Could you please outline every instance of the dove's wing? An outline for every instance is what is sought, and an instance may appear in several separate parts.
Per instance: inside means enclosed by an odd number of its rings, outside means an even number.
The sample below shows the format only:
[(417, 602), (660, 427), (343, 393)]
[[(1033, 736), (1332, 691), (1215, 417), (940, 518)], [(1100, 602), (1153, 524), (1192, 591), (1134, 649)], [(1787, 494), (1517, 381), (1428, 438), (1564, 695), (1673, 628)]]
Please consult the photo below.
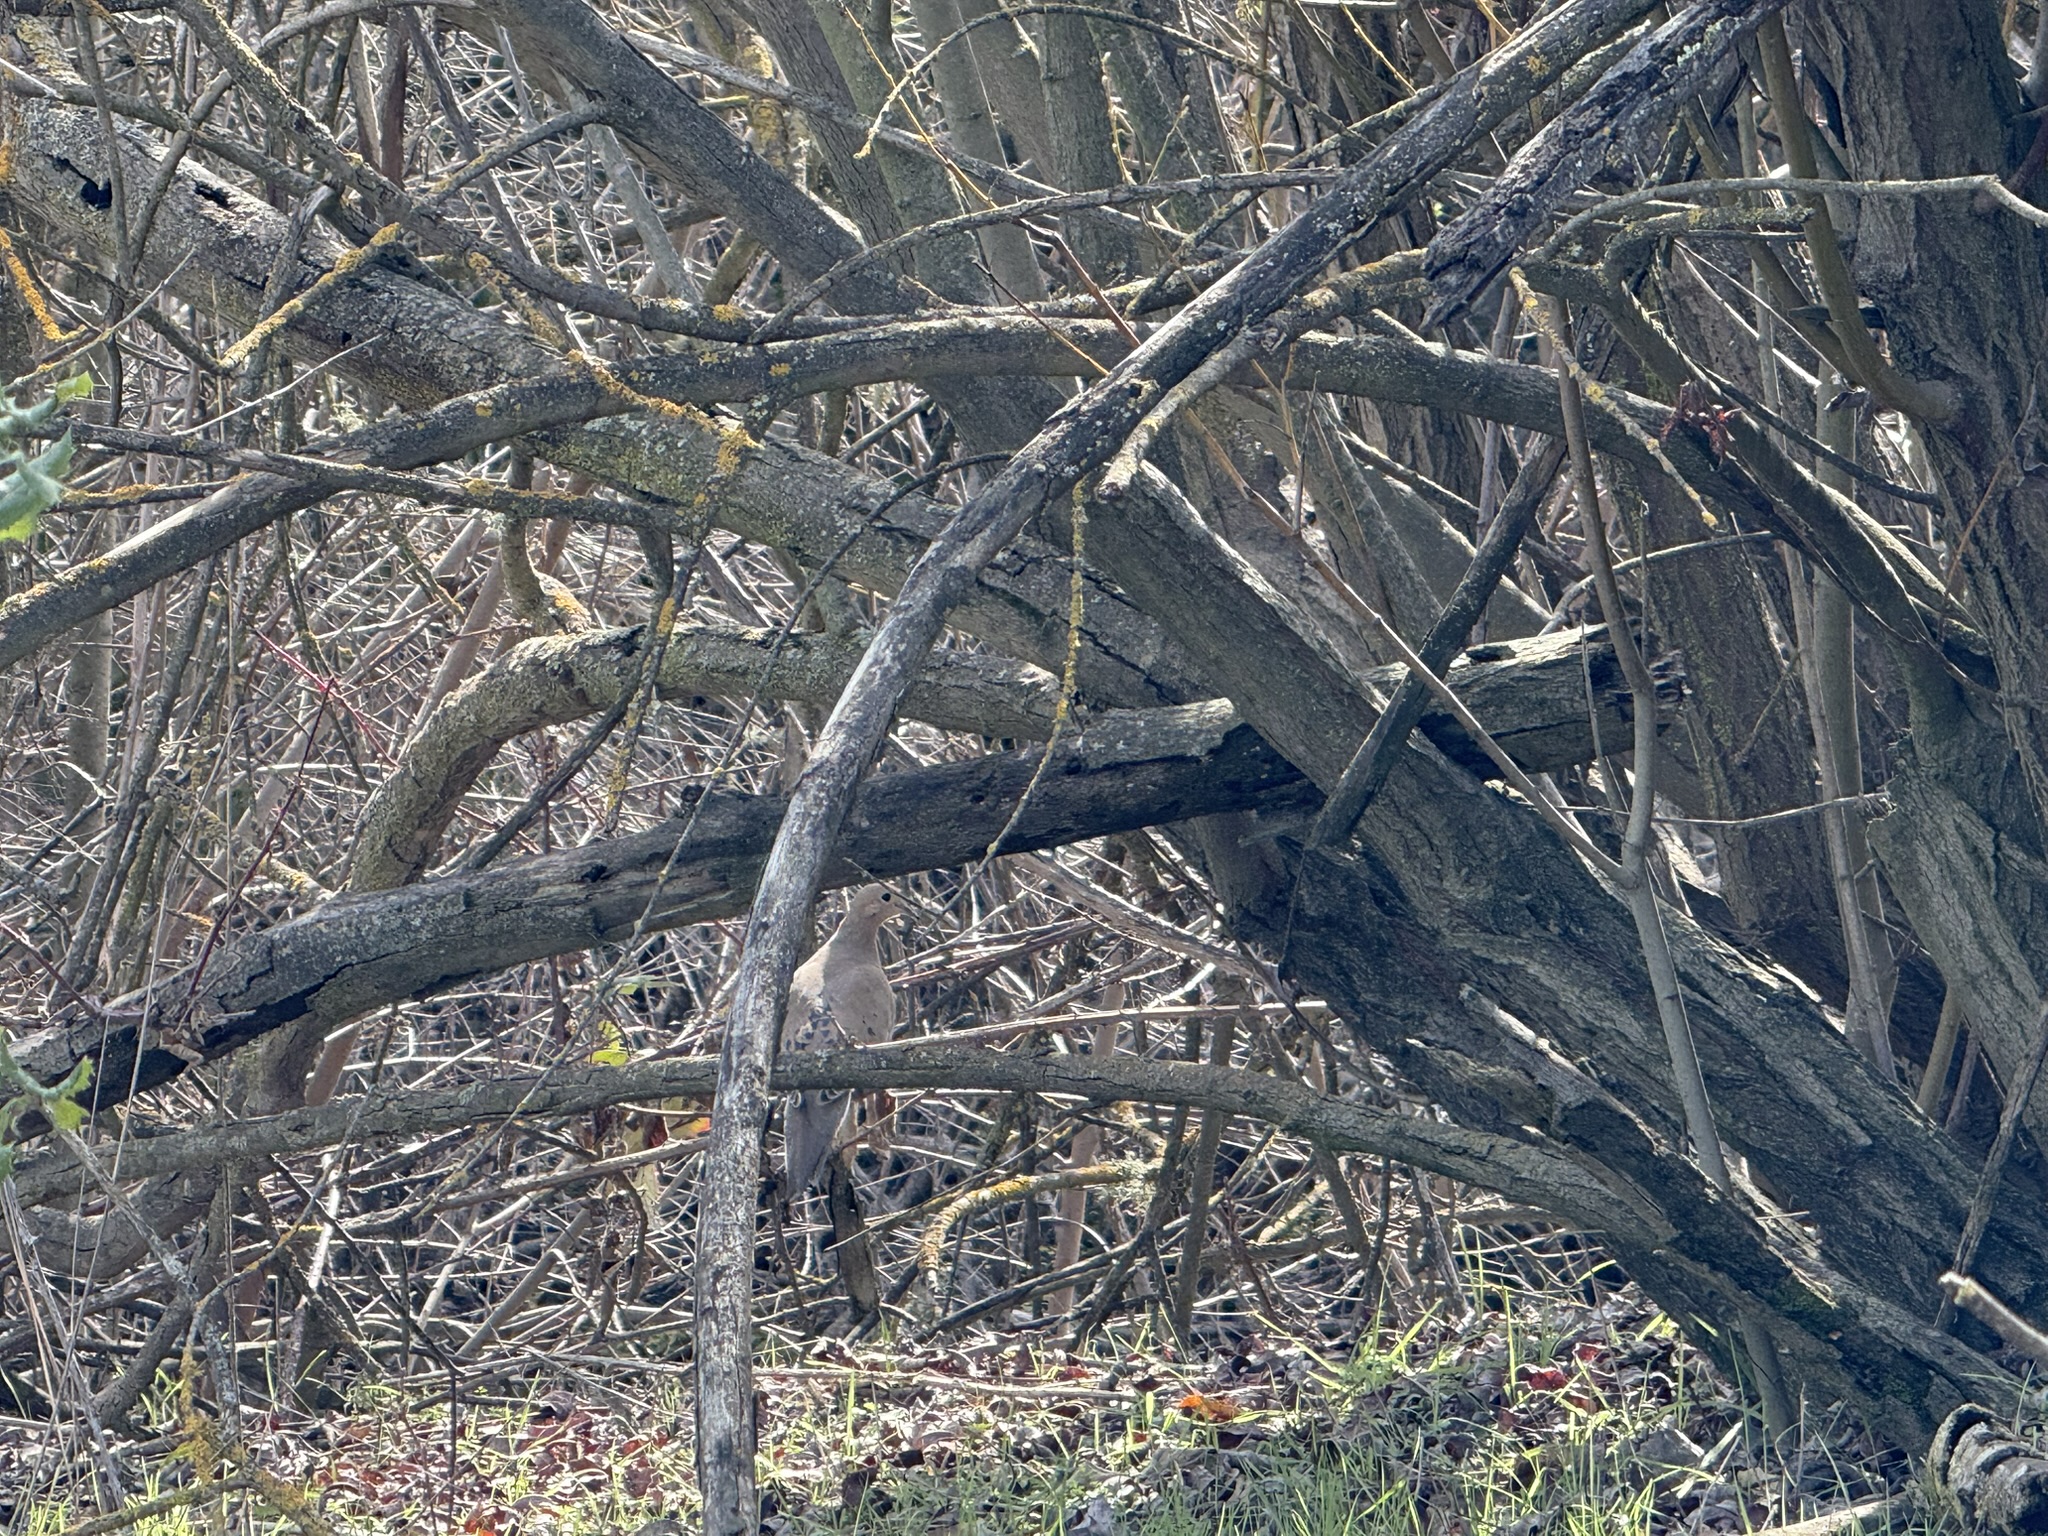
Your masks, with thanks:
[(847, 1040), (856, 1045), (874, 1045), (888, 1040), (895, 1022), (894, 994), (877, 956), (863, 956), (867, 962), (829, 968), (823, 978), (825, 1000), (832, 1015)]
[[(846, 1093), (813, 1091), (789, 1095), (785, 1101), (784, 1128), (785, 1191), (794, 1198), (811, 1186), (837, 1142), (850, 1099)], [(845, 1044), (844, 1034), (822, 994), (816, 973), (806, 979), (802, 972), (812, 969), (809, 961), (792, 983), (790, 1004), (784, 1020), (783, 1049), (793, 1051), (817, 1050)]]

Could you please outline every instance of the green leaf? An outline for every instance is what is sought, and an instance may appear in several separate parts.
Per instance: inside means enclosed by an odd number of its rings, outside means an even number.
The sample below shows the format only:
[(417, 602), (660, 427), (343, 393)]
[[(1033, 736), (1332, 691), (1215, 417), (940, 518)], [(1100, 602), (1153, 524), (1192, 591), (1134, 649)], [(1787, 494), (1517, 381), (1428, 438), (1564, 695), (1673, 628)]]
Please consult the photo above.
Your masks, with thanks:
[(60, 478), (68, 469), (74, 447), (69, 432), (31, 459), (26, 460), (0, 483), (0, 543), (24, 541), (33, 536), (40, 516), (58, 503), (64, 493)]
[(0, 436), (13, 436), (43, 423), (66, 404), (90, 395), (93, 385), (90, 374), (80, 373), (57, 383), (49, 394), (26, 406), (17, 405), (13, 398), (14, 392), (24, 381), (18, 380), (0, 392)]
[(0, 543), (25, 542), (34, 535), (40, 513), (29, 491), (15, 484), (13, 476), (0, 485), (9, 488), (0, 492)]
[(592, 1064), (608, 1066), (625, 1066), (630, 1059), (624, 1036), (615, 1023), (607, 1018), (599, 1022), (600, 1045), (590, 1053), (589, 1060)]

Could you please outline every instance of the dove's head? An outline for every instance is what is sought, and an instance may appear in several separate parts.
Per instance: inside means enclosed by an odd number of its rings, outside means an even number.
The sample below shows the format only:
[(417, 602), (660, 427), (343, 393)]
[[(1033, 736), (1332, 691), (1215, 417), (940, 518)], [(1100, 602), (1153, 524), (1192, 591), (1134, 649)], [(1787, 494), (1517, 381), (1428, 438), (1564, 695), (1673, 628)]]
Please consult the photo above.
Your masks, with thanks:
[(872, 934), (885, 922), (905, 911), (907, 906), (899, 895), (886, 885), (876, 883), (860, 887), (850, 897), (841, 928)]

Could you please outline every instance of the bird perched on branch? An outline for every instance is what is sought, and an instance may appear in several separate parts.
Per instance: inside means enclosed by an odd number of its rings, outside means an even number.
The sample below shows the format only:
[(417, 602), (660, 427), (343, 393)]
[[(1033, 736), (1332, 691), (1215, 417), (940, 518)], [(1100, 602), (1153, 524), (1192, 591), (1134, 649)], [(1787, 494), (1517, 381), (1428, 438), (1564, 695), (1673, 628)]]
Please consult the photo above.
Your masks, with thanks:
[[(874, 1045), (889, 1039), (894, 1023), (894, 995), (880, 960), (878, 937), (880, 925), (903, 910), (895, 893), (885, 886), (873, 883), (856, 890), (836, 931), (793, 974), (779, 1047), (786, 1051), (818, 1050), (847, 1045)], [(839, 1139), (851, 1105), (850, 1093), (814, 1091), (790, 1095), (785, 1102), (785, 1193), (800, 1196), (816, 1180)]]

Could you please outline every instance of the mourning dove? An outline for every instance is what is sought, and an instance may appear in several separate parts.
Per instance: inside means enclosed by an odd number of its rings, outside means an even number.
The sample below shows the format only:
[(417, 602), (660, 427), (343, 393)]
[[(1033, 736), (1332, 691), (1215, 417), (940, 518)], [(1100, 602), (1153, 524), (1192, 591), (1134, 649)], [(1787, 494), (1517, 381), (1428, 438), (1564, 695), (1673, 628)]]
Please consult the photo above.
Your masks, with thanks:
[[(856, 890), (834, 935), (798, 968), (792, 978), (780, 1043), (784, 1051), (820, 1050), (845, 1045), (873, 1045), (889, 1039), (894, 1023), (894, 995), (880, 960), (877, 941), (880, 924), (901, 910), (894, 891), (873, 883)], [(812, 1091), (790, 1095), (785, 1103), (785, 1189), (793, 1197), (810, 1188), (836, 1144), (851, 1101), (848, 1093)]]

